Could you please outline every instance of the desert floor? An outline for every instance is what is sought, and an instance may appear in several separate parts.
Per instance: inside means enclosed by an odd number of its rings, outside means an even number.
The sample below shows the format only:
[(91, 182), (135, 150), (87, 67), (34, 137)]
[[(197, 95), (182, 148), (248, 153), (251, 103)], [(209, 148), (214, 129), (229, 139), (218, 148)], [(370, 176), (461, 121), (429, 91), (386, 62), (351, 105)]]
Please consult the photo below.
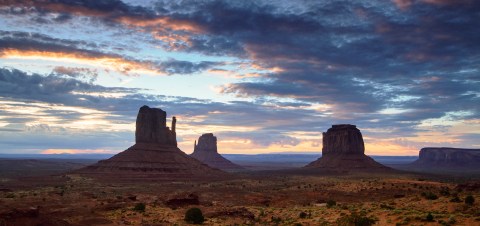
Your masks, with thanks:
[[(376, 220), (375, 225), (480, 225), (480, 184), (478, 180), (458, 179), (451, 177), (427, 176), (418, 174), (370, 174), (304, 175), (263, 172), (259, 173), (237, 174), (228, 179), (219, 181), (147, 182), (107, 182), (74, 175), (64, 175), (9, 179), (2, 179), (0, 186), (0, 225), (185, 225), (184, 216), (188, 208), (197, 207), (201, 209), (205, 217), (204, 225), (344, 225), (359, 219)], [(468, 195), (472, 195), (476, 201), (473, 205), (467, 205), (464, 201)], [(145, 210), (134, 210), (139, 203), (145, 204)], [(426, 221), (429, 213), (433, 216), (433, 221)], [(460, 202), (453, 202), (455, 197), (459, 198)]]

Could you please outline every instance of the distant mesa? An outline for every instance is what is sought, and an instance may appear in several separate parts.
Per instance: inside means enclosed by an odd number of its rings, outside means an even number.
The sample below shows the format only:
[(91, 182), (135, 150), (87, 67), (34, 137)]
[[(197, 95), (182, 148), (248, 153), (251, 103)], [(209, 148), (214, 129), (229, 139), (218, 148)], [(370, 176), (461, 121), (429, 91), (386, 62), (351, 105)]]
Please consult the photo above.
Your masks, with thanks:
[(415, 161), (412, 165), (417, 167), (424, 168), (428, 168), (433, 167), (438, 169), (451, 168), (463, 168), (480, 169), (480, 149), (464, 149), (460, 148), (440, 147), (427, 147), (421, 149), (419, 155), (419, 159)]
[(345, 124), (338, 125), (333, 125), (328, 131), (323, 133), (323, 142), (322, 157), (304, 167), (307, 168), (321, 168), (333, 170), (352, 170), (356, 169), (361, 170), (382, 170), (391, 169), (377, 162), (364, 154), (365, 150), (363, 138), (361, 132), (355, 125)]
[(104, 177), (107, 179), (132, 180), (155, 179), (175, 180), (185, 178), (211, 178), (221, 176), (227, 174), (219, 170), (211, 168), (181, 151), (177, 146), (175, 127), (176, 127), (176, 118), (172, 117), (172, 124), (171, 129), (166, 126), (166, 112), (160, 109), (143, 106), (139, 111), (136, 122), (136, 130), (135, 135), (136, 143), (126, 150), (106, 160), (99, 161), (99, 162), (76, 171), (74, 172), (84, 175), (96, 177)]
[(223, 170), (230, 171), (235, 171), (244, 169), (240, 166), (231, 162), (218, 153), (217, 146), (217, 138), (211, 133), (206, 133), (199, 137), (197, 145), (195, 140), (194, 148), (194, 152), (190, 155), (194, 158), (206, 164), (211, 167)]

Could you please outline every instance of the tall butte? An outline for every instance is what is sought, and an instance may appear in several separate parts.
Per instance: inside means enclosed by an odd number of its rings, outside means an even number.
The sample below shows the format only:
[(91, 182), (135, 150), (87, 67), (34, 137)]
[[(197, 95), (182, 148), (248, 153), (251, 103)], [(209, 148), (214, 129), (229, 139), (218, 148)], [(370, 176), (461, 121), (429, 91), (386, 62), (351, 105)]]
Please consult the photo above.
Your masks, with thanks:
[(185, 178), (210, 178), (225, 175), (225, 173), (219, 170), (211, 168), (186, 154), (177, 147), (176, 134), (176, 118), (172, 117), (172, 128), (166, 127), (166, 112), (160, 109), (144, 106), (141, 107), (137, 116), (135, 137), (136, 143), (126, 150), (117, 154), (112, 157), (81, 169), (75, 172), (84, 175), (109, 179), (141, 180), (148, 179), (175, 180)]
[(199, 137), (198, 144), (195, 141), (194, 148), (194, 152), (190, 155), (194, 158), (206, 164), (211, 167), (223, 170), (230, 171), (236, 171), (244, 168), (240, 166), (231, 162), (218, 153), (217, 146), (217, 138), (211, 133), (206, 133)]
[(322, 157), (306, 166), (306, 168), (321, 168), (333, 170), (355, 170), (353, 169), (362, 170), (384, 170), (391, 169), (375, 161), (364, 154), (365, 150), (363, 138), (361, 132), (355, 125), (345, 124), (341, 124), (339, 125), (334, 125), (323, 134), (323, 142)]

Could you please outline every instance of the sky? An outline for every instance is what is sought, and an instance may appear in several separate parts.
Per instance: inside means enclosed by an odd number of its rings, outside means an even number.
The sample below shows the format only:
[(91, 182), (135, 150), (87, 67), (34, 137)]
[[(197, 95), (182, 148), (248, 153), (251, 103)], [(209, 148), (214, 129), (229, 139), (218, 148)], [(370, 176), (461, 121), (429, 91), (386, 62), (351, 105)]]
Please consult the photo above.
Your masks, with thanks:
[(74, 0), (0, 0), (0, 153), (117, 153), (133, 145), (136, 114), (141, 106), (159, 107), (177, 118), (177, 138), (181, 151), (192, 153), (194, 140), (204, 133), (213, 133), (218, 139), (219, 153), (322, 152), (322, 133), (335, 124), (356, 124), (363, 134), (367, 155), (417, 155), (421, 147), (440, 147), (480, 148), (480, 0), (405, 0), (233, 1)]

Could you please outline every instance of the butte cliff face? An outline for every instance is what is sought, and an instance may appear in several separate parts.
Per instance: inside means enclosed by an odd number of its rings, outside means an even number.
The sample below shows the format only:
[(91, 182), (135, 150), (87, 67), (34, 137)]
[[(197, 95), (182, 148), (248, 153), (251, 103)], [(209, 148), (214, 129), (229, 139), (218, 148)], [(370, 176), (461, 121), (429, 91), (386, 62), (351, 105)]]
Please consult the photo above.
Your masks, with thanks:
[(176, 119), (174, 116), (172, 119), (172, 129), (166, 126), (166, 112), (160, 109), (155, 108), (151, 108), (147, 106), (141, 107), (137, 116), (136, 125), (136, 131), (135, 133), (136, 143), (151, 143), (160, 144), (164, 145), (177, 146), (175, 129), (176, 125)]
[(414, 166), (427, 168), (431, 167), (454, 168), (465, 168), (480, 169), (480, 149), (463, 149), (459, 148), (437, 147), (429, 147), (421, 149), (419, 155), (419, 159), (413, 163)]
[(211, 167), (224, 170), (231, 171), (239, 170), (243, 169), (242, 167), (233, 163), (222, 156), (218, 153), (217, 148), (217, 138), (211, 133), (206, 133), (199, 137), (198, 144), (195, 141), (194, 148), (194, 152), (190, 155), (194, 158), (206, 164)]
[(140, 108), (136, 121), (135, 144), (126, 150), (106, 160), (102, 160), (95, 164), (74, 172), (84, 175), (116, 180), (176, 180), (184, 178), (212, 178), (225, 175), (225, 173), (219, 170), (211, 168), (197, 160), (189, 156), (177, 148), (175, 127), (176, 121), (175, 117), (172, 118), (172, 124), (171, 129), (166, 126), (166, 112), (160, 109), (144, 106)]
[(353, 169), (366, 170), (389, 169), (389, 168), (380, 164), (364, 154), (365, 148), (363, 138), (361, 132), (355, 125), (345, 124), (334, 125), (323, 134), (323, 142), (322, 157), (306, 166), (308, 168), (322, 168), (334, 170), (346, 170)]
[(328, 155), (332, 154), (345, 155), (353, 154), (364, 155), (365, 149), (362, 135), (359, 129), (354, 125), (342, 124), (340, 125), (334, 125), (329, 129), (323, 133), (323, 142), (322, 155)]

